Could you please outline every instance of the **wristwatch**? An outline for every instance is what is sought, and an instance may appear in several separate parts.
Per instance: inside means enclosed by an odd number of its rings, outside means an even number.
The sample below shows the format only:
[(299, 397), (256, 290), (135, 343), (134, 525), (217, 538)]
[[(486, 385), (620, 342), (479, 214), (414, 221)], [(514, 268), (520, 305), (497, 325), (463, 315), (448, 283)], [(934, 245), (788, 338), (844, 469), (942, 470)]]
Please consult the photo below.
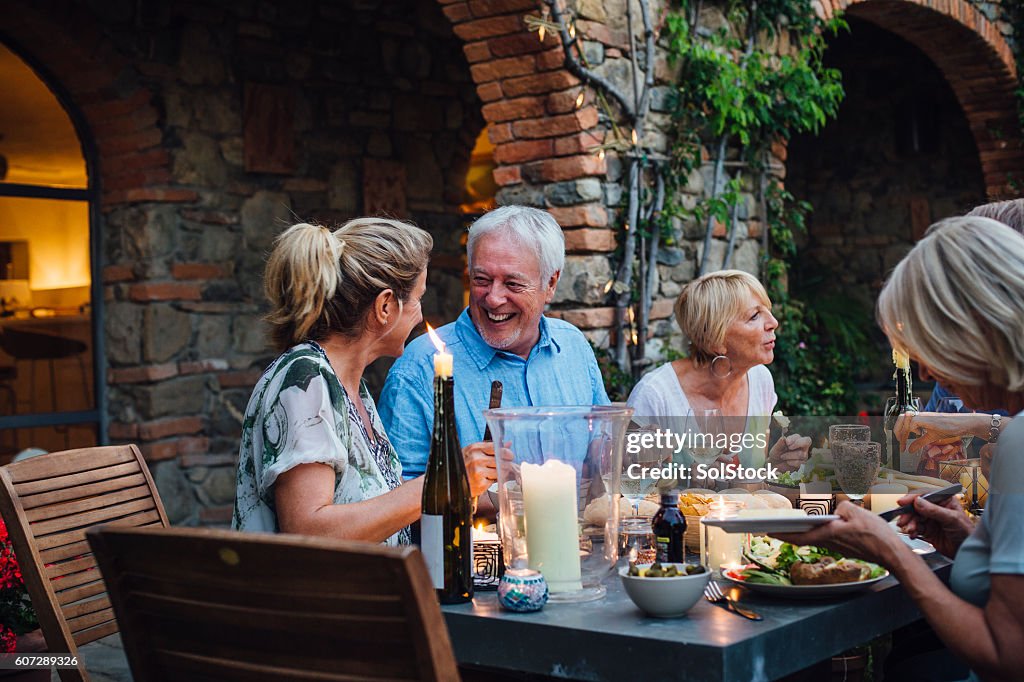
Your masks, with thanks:
[(998, 440), (1000, 432), (1001, 416), (1002, 415), (994, 414), (991, 419), (988, 441), (988, 443), (996, 443)]

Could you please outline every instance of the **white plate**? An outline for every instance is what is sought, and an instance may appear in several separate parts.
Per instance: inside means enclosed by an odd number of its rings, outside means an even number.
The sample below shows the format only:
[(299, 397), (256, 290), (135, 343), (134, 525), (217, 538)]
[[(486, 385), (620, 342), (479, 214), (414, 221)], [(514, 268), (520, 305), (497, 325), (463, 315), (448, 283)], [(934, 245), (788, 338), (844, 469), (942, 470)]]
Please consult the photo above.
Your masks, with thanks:
[(900, 539), (912, 549), (916, 554), (924, 556), (934, 553), (936, 551), (934, 546), (920, 538), (914, 539), (905, 534), (901, 533), (899, 535)]
[(728, 533), (755, 533), (760, 534), (769, 533), (799, 533), (808, 531), (818, 526), (840, 518), (836, 515), (811, 515), (805, 516), (769, 517), (745, 517), (729, 519), (718, 519), (703, 517), (702, 524), (721, 528)]
[(876, 578), (860, 581), (822, 585), (781, 585), (750, 583), (730, 576), (731, 571), (723, 571), (722, 574), (725, 579), (735, 584), (740, 585), (756, 593), (789, 598), (806, 599), (815, 599), (843, 595), (860, 591), (888, 577), (890, 572), (885, 571), (882, 575)]

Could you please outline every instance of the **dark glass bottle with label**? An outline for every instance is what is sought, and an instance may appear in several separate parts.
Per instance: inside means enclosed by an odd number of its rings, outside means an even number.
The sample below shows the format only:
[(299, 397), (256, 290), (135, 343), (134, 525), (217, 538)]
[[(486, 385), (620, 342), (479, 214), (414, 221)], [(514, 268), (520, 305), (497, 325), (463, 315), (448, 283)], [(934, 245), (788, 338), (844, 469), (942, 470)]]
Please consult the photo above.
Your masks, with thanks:
[(657, 562), (666, 562), (683, 563), (685, 559), (685, 553), (684, 536), (687, 524), (684, 516), (678, 507), (679, 499), (678, 493), (661, 493), (661, 505), (652, 520), (652, 529), (656, 539), (657, 547)]
[(894, 433), (894, 426), (899, 417), (906, 412), (918, 412), (918, 406), (912, 394), (912, 377), (908, 356), (894, 349), (893, 356), (895, 367), (894, 377), (896, 388), (895, 399), (889, 401), (884, 420), (883, 429), (886, 440), (885, 444), (887, 452), (885, 456), (889, 467), (896, 471), (902, 471), (913, 468), (910, 462), (901, 461), (902, 452), (899, 442)]
[(440, 602), (446, 604), (467, 602), (473, 598), (473, 580), (471, 495), (465, 466), (456, 430), (454, 406), (454, 383), (449, 367), (447, 376), (439, 369), (434, 380), (434, 426), (430, 453), (423, 484), (421, 531), (421, 548)]

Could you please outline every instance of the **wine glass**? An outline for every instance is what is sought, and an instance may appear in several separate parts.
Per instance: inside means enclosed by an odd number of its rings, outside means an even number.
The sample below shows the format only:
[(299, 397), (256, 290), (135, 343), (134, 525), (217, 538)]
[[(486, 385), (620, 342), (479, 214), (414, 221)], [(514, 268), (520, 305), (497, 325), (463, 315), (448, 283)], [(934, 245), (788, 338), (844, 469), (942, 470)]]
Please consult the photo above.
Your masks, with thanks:
[(863, 505), (862, 499), (876, 481), (881, 462), (881, 443), (867, 441), (841, 441), (833, 445), (833, 455), (836, 478), (841, 488), (854, 504)]
[(690, 410), (687, 415), (688, 423), (687, 434), (690, 446), (688, 449), (691, 456), (697, 464), (709, 465), (718, 459), (723, 450), (721, 446), (721, 435), (725, 433), (725, 418), (719, 408)]
[[(639, 506), (641, 501), (657, 487), (660, 479), (651, 475), (653, 469), (661, 468), (664, 458), (662, 450), (656, 447), (641, 447), (636, 448), (636, 452), (630, 452), (628, 447), (622, 456), (622, 468), (620, 480), (620, 494), (630, 502), (634, 516), (639, 516)], [(643, 431), (654, 431), (654, 425), (639, 429)]]

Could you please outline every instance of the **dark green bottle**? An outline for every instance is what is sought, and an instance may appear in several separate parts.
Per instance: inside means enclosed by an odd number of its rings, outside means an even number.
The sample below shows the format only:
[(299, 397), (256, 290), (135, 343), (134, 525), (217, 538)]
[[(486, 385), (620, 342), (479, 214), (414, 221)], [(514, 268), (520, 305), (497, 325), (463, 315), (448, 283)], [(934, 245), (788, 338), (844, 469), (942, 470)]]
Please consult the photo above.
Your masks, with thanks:
[(657, 548), (656, 554), (658, 562), (685, 563), (685, 555), (684, 535), (686, 530), (686, 519), (678, 507), (679, 497), (677, 492), (661, 493), (661, 505), (652, 520), (652, 530), (656, 538)]
[(421, 548), (440, 602), (446, 604), (467, 602), (473, 598), (473, 580), (471, 495), (464, 461), (456, 430), (454, 406), (454, 382), (449, 369), (446, 377), (439, 372), (434, 378), (434, 426), (430, 453), (423, 484), (421, 531)]

